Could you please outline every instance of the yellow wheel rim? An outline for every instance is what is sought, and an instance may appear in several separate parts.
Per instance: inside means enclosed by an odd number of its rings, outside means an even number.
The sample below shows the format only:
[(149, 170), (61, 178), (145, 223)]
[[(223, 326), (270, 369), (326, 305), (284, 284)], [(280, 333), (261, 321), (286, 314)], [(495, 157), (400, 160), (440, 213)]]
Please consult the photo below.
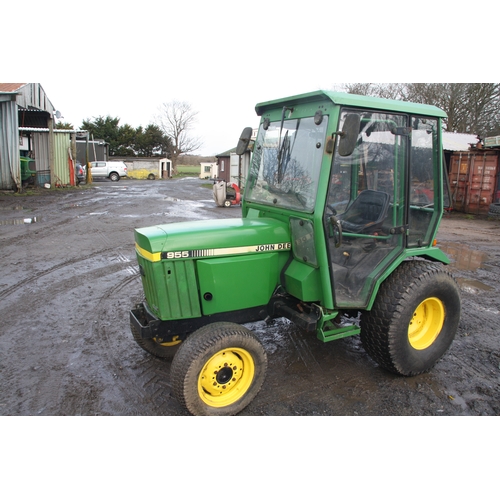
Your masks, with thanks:
[(153, 338), (154, 341), (160, 345), (166, 347), (172, 347), (181, 343), (183, 341), (179, 340), (178, 341), (178, 336), (174, 336), (173, 338), (172, 336), (172, 341), (168, 342), (160, 342), (156, 339), (158, 338)]
[(253, 380), (255, 369), (254, 360), (248, 351), (240, 348), (228, 348), (218, 352), (207, 361), (200, 373), (198, 379), (198, 392), (202, 401), (208, 405), (214, 407), (224, 407), (232, 404), (241, 398), (248, 390)]
[(445, 312), (443, 304), (441, 300), (434, 297), (423, 300), (415, 310), (409, 324), (408, 331), (408, 335), (409, 341), (412, 347), (418, 350), (422, 350), (432, 345), (441, 331), (445, 317)]

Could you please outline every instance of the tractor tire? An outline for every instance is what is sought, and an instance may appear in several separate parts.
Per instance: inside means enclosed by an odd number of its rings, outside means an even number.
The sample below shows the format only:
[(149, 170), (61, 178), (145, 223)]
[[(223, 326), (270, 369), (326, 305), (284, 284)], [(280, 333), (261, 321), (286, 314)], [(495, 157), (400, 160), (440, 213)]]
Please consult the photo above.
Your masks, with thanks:
[(500, 215), (500, 203), (493, 203), (489, 205), (489, 213), (493, 215), (494, 214)]
[(261, 389), (267, 371), (267, 355), (261, 343), (253, 333), (244, 327), (233, 323), (219, 322), (204, 326), (190, 335), (181, 345), (172, 363), (171, 370), (171, 382), (175, 398), (193, 415), (223, 416), (234, 415), (240, 412), (251, 402)]
[(363, 312), (361, 316), (361, 340), (365, 349), (375, 362), (388, 371), (405, 376), (412, 376), (429, 371), (448, 349), (454, 339), (460, 318), (461, 305), (459, 288), (455, 280), (442, 264), (425, 261), (415, 260), (403, 262), (381, 286), (371, 311)]
[(153, 338), (154, 339), (145, 339), (141, 337), (131, 321), (130, 326), (133, 337), (138, 345), (147, 352), (157, 357), (168, 360), (172, 360), (179, 349), (182, 340), (175, 340), (171, 342), (159, 342)]

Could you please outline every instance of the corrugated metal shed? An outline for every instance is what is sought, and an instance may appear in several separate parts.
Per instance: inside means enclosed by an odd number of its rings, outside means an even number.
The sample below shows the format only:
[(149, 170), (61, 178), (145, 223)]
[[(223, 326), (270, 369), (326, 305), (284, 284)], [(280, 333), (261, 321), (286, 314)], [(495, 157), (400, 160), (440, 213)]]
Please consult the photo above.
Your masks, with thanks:
[[(40, 126), (46, 127), (50, 125), (54, 115), (55, 109), (42, 87), (39, 83), (0, 83), (0, 189), (10, 190), (14, 189), (21, 190), (20, 145), (19, 125), (35, 126), (38, 132)], [(39, 156), (39, 163), (50, 162), (49, 156), (51, 148), (50, 140), (45, 144), (43, 140), (38, 145), (39, 152), (43, 152), (44, 156)], [(23, 123), (19, 123), (21, 114)], [(44, 147), (40, 147), (42, 143)]]
[(17, 106), (15, 101), (8, 99), (4, 96), (5, 100), (1, 100), (2, 96), (0, 94), (0, 189), (9, 190), (14, 186), (20, 187), (21, 183), (20, 174), (19, 146), (18, 119)]
[(48, 98), (43, 88), (40, 83), (0, 83), (0, 92), (8, 92), (16, 94), (16, 102), (20, 108), (30, 109), (34, 108), (37, 110), (47, 111), (52, 116), (56, 110)]
[(47, 132), (33, 132), (32, 136), (33, 146), (33, 151), (35, 159), (35, 167), (37, 171), (45, 171), (50, 170), (49, 155), (49, 147), (48, 134)]
[[(53, 130), (53, 168), (50, 174), (52, 185), (72, 185), (70, 173), (70, 151), (72, 147), (72, 136), (76, 135), (77, 131), (71, 130)], [(44, 171), (48, 177), (50, 168), (49, 157), (50, 153), (49, 149), (50, 135), (49, 129), (24, 128), (20, 126), (20, 131), (25, 133), (30, 132), (33, 146), (33, 150), (35, 161), (35, 168), (37, 172)]]
[(69, 151), (71, 143), (70, 137), (70, 133), (59, 133), (54, 135), (54, 165), (52, 183), (56, 185), (71, 185), (69, 171)]

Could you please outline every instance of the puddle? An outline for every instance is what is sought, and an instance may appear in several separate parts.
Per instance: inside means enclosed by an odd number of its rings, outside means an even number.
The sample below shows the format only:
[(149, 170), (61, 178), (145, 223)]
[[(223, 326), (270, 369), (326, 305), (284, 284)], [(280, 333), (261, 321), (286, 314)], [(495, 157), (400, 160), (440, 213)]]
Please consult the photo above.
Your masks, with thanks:
[(437, 246), (446, 253), (452, 262), (451, 262), (450, 266), (460, 270), (473, 271), (484, 267), (484, 264), (488, 257), (486, 253), (476, 250), (474, 250), (464, 244), (456, 243), (441, 243)]
[(0, 225), (20, 225), (27, 224), (36, 223), (41, 221), (41, 218), (37, 217), (32, 217), (34, 218), (24, 218), (14, 219), (0, 220)]
[[(450, 266), (458, 270), (470, 271), (474, 271), (480, 268), (484, 269), (488, 268), (484, 264), (488, 257), (487, 253), (472, 249), (468, 245), (457, 243), (443, 243), (438, 246), (447, 254), (451, 261)], [(492, 291), (494, 288), (475, 279), (457, 278), (456, 279), (461, 289), (470, 293), (477, 293), (480, 291)]]
[(494, 290), (494, 288), (479, 281), (478, 280), (462, 278), (456, 278), (456, 282), (457, 281), (461, 289), (474, 293), (478, 291), (490, 291)]
[[(125, 218), (140, 218), (144, 217), (144, 214), (123, 214), (125, 215), (120, 215), (120, 217)], [(164, 216), (166, 217), (170, 214), (167, 212), (162, 212), (160, 213), (155, 213), (149, 214), (149, 216), (154, 217)]]
[(28, 211), (32, 211), (32, 209), (28, 208), (23, 207), (25, 206), (19, 205), (15, 205), (13, 206), (4, 206), (0, 207), (0, 210), (5, 211), (5, 212), (13, 210), (16, 211), (24, 211), (24, 210)]

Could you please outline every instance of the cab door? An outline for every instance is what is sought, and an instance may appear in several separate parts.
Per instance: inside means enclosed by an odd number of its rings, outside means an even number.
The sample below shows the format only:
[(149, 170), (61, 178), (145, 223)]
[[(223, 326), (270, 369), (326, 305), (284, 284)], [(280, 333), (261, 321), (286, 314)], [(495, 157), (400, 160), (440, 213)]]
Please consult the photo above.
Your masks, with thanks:
[(359, 130), (354, 149), (346, 154), (339, 141), (334, 156), (324, 220), (331, 267), (335, 307), (345, 309), (366, 307), (376, 280), (403, 250), (405, 237), (404, 176), (407, 161), (408, 139), (408, 117), (404, 115), (344, 109), (341, 116), (341, 124), (349, 114), (359, 114)]

